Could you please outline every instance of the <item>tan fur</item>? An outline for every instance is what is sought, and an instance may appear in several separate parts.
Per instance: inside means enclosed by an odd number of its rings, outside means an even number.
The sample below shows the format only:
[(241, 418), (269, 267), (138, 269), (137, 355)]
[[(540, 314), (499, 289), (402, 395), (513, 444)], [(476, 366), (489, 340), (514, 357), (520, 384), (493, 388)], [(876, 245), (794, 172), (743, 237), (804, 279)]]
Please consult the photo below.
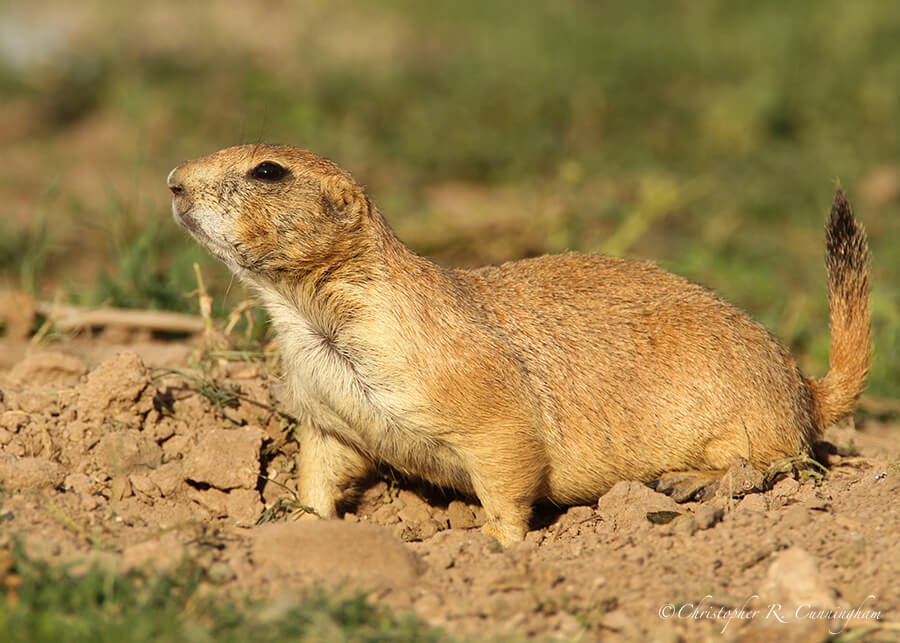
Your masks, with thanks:
[[(345, 487), (382, 461), (407, 474), (478, 496), (490, 517), (485, 529), (505, 544), (524, 538), (533, 502), (542, 498), (561, 504), (592, 502), (618, 480), (650, 480), (670, 471), (724, 469), (738, 456), (758, 466), (808, 447), (827, 425), (851, 412), (863, 387), (869, 360), (868, 259), (865, 237), (839, 190), (829, 226), (829, 284), (834, 345), (829, 376), (818, 382), (804, 378), (789, 353), (759, 324), (706, 289), (648, 263), (577, 254), (541, 257), (475, 270), (446, 270), (411, 252), (393, 234), (353, 177), (336, 165), (308, 152), (280, 146), (254, 145), (231, 148), (181, 165), (168, 176), (176, 220), (261, 294), (277, 331), (295, 408), (309, 422), (300, 443), (300, 500), (330, 518)], [(263, 162), (275, 163), (289, 171), (279, 180), (261, 180), (252, 173)]]

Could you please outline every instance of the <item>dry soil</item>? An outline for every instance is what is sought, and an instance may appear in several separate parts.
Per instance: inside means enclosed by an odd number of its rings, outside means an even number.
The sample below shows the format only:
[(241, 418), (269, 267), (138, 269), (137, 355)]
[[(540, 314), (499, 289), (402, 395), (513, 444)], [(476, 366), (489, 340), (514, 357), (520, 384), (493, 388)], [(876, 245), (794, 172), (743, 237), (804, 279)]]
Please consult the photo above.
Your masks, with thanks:
[(825, 466), (786, 466), (765, 476), (737, 462), (713, 499), (681, 504), (637, 482), (621, 482), (591, 506), (539, 509), (526, 541), (505, 550), (478, 530), (484, 515), (476, 501), (384, 474), (368, 482), (342, 520), (322, 521), (304, 514), (292, 495), (298, 427), (281, 409), (276, 357), (264, 354), (252, 360), (233, 354), (210, 355), (203, 338), (169, 341), (115, 330), (34, 343), (20, 317), (28, 308), (21, 301), (5, 311), (8, 333), (0, 342), (0, 542), (6, 548), (18, 537), (31, 554), (59, 561), (96, 561), (122, 569), (145, 566), (163, 570), (189, 556), (203, 563), (211, 580), (226, 592), (269, 598), (284, 606), (318, 583), (340, 590), (368, 589), (370, 598), (401, 612), (410, 611), (456, 635), (676, 641), (697, 639), (816, 641), (835, 635), (893, 641), (900, 633), (900, 511), (900, 433), (896, 424), (867, 414), (829, 431), (816, 453)]

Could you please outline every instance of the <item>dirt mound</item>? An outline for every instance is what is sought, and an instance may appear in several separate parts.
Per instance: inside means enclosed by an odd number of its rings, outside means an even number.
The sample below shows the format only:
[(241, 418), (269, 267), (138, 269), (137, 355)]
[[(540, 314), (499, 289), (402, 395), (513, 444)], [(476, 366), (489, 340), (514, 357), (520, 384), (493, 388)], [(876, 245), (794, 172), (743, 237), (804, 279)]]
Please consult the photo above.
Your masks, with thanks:
[(258, 577), (268, 583), (278, 583), (283, 576), (301, 581), (312, 579), (335, 586), (348, 582), (368, 589), (377, 588), (410, 587), (415, 583), (423, 570), (419, 557), (391, 535), (388, 530), (372, 525), (341, 521), (305, 520), (298, 522), (281, 522), (262, 525), (252, 533), (251, 557)]
[[(324, 583), (344, 589), (365, 586), (372, 597), (398, 609), (412, 609), (431, 623), (465, 635), (508, 633), (524, 636), (678, 640), (723, 634), (728, 638), (780, 636), (792, 640), (820, 640), (834, 632), (877, 627), (900, 618), (900, 555), (895, 546), (900, 527), (900, 439), (895, 426), (867, 419), (861, 426), (830, 430), (823, 455), (828, 471), (798, 461), (786, 462), (765, 476), (737, 462), (709, 502), (680, 504), (636, 481), (617, 484), (593, 506), (538, 509), (526, 541), (506, 550), (478, 531), (485, 517), (478, 503), (452, 493), (385, 478), (374, 480), (340, 522), (311, 521), (294, 496), (298, 425), (280, 409), (275, 361), (265, 354), (252, 363), (205, 357), (198, 347), (143, 343), (139, 353), (84, 341), (32, 353), (0, 372), (0, 465), (2, 545), (19, 537), (31, 553), (59, 560), (97, 559), (120, 568), (174, 566), (187, 555), (205, 562), (210, 579), (230, 592), (269, 596)], [(19, 344), (7, 355), (29, 352)]]

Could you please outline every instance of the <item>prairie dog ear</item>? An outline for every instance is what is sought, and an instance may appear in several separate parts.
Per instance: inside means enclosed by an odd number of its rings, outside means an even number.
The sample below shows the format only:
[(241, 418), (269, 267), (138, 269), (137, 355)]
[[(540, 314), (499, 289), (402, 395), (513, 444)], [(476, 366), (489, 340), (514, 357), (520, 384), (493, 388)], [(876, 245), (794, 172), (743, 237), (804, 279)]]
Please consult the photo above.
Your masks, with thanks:
[(324, 198), (338, 216), (345, 218), (351, 218), (360, 212), (365, 202), (365, 196), (361, 187), (351, 179), (341, 175), (336, 174), (326, 177), (322, 182), (322, 190)]

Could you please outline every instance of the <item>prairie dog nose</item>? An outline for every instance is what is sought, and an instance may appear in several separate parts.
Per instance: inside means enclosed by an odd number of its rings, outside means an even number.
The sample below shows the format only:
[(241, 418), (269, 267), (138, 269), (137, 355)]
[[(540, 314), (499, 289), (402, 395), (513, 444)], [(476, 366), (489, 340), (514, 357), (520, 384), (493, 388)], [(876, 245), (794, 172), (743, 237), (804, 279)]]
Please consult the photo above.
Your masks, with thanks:
[(169, 174), (167, 178), (167, 184), (173, 195), (178, 196), (184, 192), (184, 187), (183, 183), (178, 175), (179, 168), (175, 167)]

